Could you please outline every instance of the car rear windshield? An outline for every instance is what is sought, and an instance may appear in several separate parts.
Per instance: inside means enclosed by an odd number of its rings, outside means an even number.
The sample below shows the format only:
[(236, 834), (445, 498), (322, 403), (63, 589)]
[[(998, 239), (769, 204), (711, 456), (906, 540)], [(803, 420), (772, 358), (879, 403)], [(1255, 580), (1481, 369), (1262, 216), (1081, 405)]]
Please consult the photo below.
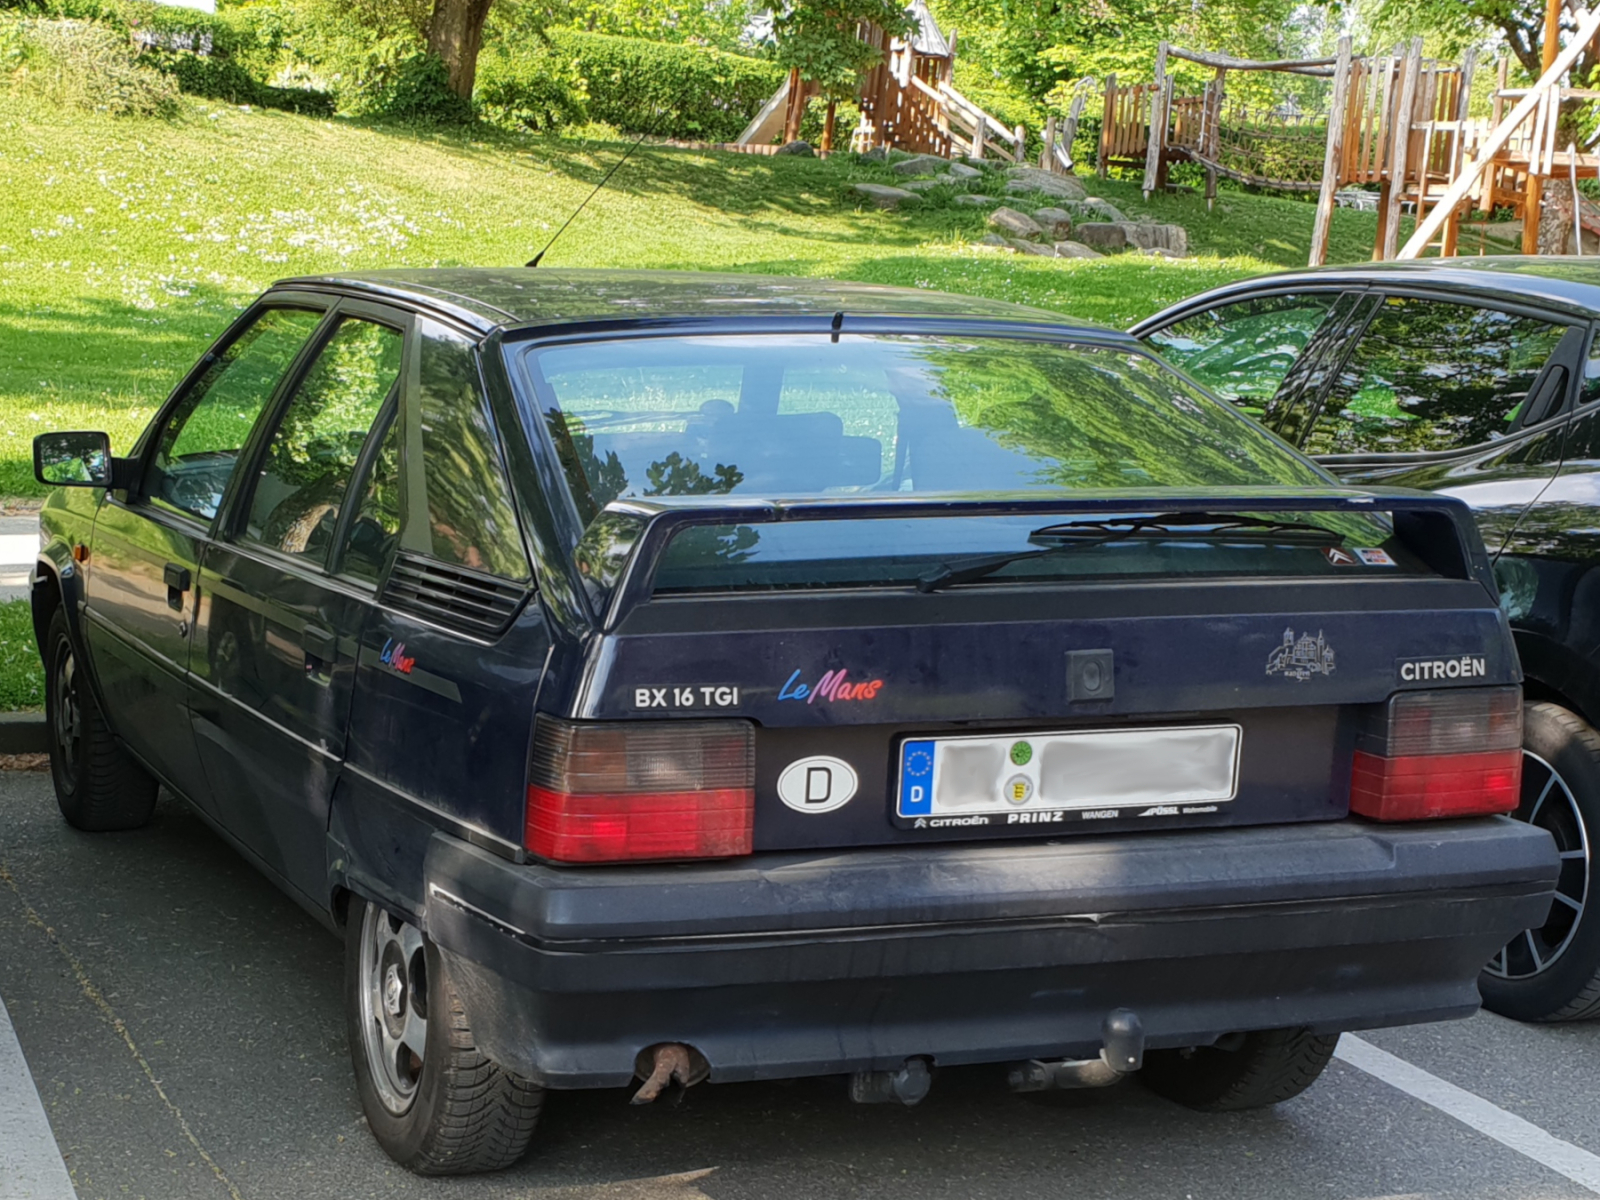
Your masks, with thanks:
[(1129, 348), (988, 337), (928, 336), (727, 335), (617, 339), (535, 349), (523, 359), (585, 523), (614, 499), (722, 494), (752, 498), (1180, 487), (1253, 484), (1327, 485), (1330, 477), (1227, 406), (1205, 396), (1152, 358)]

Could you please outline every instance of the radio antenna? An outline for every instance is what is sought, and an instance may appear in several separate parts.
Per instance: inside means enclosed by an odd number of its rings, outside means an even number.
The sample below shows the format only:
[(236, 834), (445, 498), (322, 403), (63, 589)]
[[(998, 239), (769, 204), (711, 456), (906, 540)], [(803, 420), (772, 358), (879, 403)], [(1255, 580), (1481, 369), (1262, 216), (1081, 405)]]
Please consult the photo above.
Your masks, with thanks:
[(641, 134), (605, 175), (537, 254), (524, 265), (529, 268), (536, 268), (554, 243), (594, 197), (605, 187), (612, 177), (644, 140), (646, 134)]

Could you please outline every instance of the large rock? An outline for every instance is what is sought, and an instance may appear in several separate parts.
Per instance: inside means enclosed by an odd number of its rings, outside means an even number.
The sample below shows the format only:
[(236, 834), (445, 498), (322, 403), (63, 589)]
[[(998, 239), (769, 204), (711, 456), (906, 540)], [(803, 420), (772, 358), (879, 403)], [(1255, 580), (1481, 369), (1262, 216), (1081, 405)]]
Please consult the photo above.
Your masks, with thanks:
[(1017, 238), (1008, 239), (1011, 246), (1016, 250), (1026, 254), (1051, 257), (1055, 257), (1056, 253), (1052, 245), (1039, 243)]
[(1002, 207), (989, 214), (987, 222), (992, 229), (1013, 238), (1035, 239), (1044, 235), (1044, 229), (1028, 215), (1013, 208)]
[(1075, 231), (1078, 241), (1097, 251), (1119, 251), (1126, 248), (1128, 241), (1125, 223), (1087, 222), (1077, 225)]
[(941, 187), (947, 187), (951, 185), (948, 179), (942, 177), (931, 179), (923, 179), (908, 181), (901, 185), (905, 190), (922, 193)]
[(777, 155), (799, 156), (808, 157), (814, 156), (814, 150), (810, 144), (802, 140), (796, 140), (783, 145), (773, 153)]
[(928, 154), (918, 154), (893, 163), (891, 170), (898, 174), (909, 175), (926, 174), (946, 170), (950, 164), (948, 160), (940, 156)]
[(870, 200), (878, 207), (891, 210), (899, 208), (903, 204), (919, 202), (921, 198), (916, 193), (892, 186), (869, 183), (856, 183), (852, 189), (855, 193)]
[(1060, 206), (1071, 212), (1075, 219), (1081, 221), (1122, 222), (1128, 220), (1123, 213), (1107, 200), (1093, 197), (1077, 201), (1063, 201)]
[(948, 169), (949, 175), (957, 179), (969, 180), (981, 177), (985, 173), (977, 168), (961, 162), (950, 162)]
[(1099, 259), (1105, 256), (1081, 242), (1070, 240), (1056, 242), (1054, 247), (1057, 257), (1080, 259)]
[(984, 235), (980, 240), (978, 244), (985, 246), (997, 248), (1012, 249), (1011, 243), (997, 233), (990, 232)]
[(974, 193), (953, 196), (952, 203), (965, 206), (982, 207), (988, 207), (1000, 203), (995, 197)]
[(1011, 192), (1037, 192), (1059, 199), (1080, 201), (1087, 198), (1087, 193), (1082, 184), (1075, 176), (1059, 174), (1034, 167), (1014, 166), (1007, 169), (1007, 190)]
[(1120, 227), (1124, 230), (1127, 244), (1142, 250), (1164, 250), (1180, 257), (1188, 255), (1186, 229), (1179, 225), (1138, 222), (1121, 222)]
[(1053, 241), (1069, 238), (1073, 227), (1073, 219), (1070, 213), (1060, 208), (1049, 207), (1036, 210), (1032, 214), (1033, 218)]

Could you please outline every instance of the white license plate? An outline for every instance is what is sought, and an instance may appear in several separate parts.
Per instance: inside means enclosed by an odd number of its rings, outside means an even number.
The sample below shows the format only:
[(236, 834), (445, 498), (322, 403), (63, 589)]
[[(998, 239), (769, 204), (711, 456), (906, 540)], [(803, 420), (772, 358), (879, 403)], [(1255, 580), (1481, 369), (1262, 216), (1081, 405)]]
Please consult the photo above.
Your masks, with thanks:
[(1108, 809), (1150, 805), (1216, 804), (1231, 801), (1236, 794), (1242, 729), (1236, 724), (1099, 730), (941, 738), (915, 738), (901, 744), (897, 813), (902, 817), (990, 814), (1034, 810)]

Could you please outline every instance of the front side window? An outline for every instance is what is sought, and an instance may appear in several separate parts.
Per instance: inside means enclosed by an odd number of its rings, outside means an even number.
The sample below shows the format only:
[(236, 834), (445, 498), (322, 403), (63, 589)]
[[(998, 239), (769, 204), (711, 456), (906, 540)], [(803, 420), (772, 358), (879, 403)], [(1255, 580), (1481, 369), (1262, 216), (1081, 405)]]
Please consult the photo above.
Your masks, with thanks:
[(1258, 416), (1326, 318), (1340, 293), (1333, 291), (1254, 298), (1216, 307), (1190, 316), (1147, 335), (1146, 340), (1165, 358), (1216, 393)]
[(1517, 421), (1530, 387), (1567, 331), (1565, 326), (1483, 307), (1425, 299), (1389, 297), (1379, 307), (1337, 377), (1303, 449), (1312, 454), (1445, 451), (1483, 443), (1508, 432)]
[(403, 336), (397, 329), (348, 316), (340, 320), (297, 389), (268, 445), (254, 489), (245, 537), (280, 552), (321, 560), (325, 557), (353, 471), (376, 416), (399, 378)]
[(282, 377), (322, 319), (323, 313), (304, 309), (272, 308), (264, 310), (214, 361), (174, 410), (163, 430), (145, 481), (145, 494), (158, 503), (209, 521), (216, 514), (241, 450)]

